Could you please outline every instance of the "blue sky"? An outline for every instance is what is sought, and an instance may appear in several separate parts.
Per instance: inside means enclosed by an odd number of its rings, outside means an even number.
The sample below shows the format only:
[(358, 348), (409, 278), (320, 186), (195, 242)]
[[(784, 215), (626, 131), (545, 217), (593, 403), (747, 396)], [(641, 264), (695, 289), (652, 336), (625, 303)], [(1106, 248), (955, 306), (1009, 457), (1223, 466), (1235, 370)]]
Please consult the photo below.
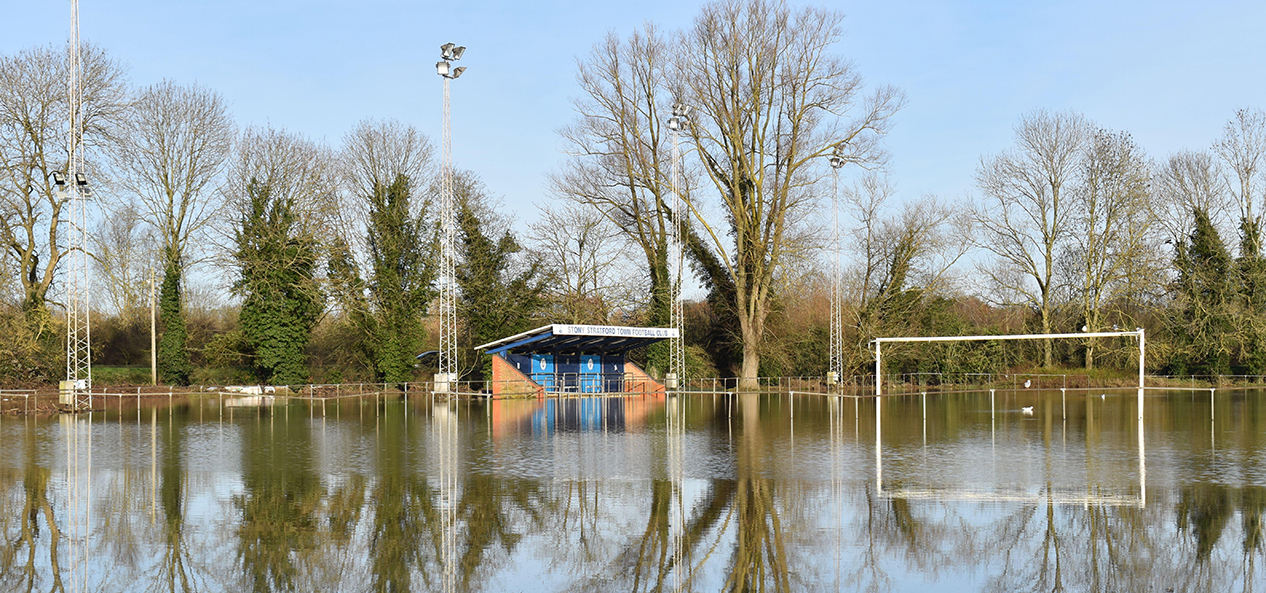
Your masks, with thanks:
[[(610, 30), (625, 34), (649, 19), (667, 30), (688, 26), (700, 2), (453, 2), (444, 4), (388, 1), (274, 0), (182, 2), (81, 0), (81, 34), (129, 65), (131, 82), (140, 86), (168, 78), (181, 82), (198, 82), (224, 93), (240, 126), (272, 124), (337, 145), (343, 133), (364, 117), (395, 118), (414, 125), (440, 142), (442, 86), (433, 69), (440, 43), (451, 41), (468, 46), (465, 75), (453, 84), (453, 144), (455, 165), (477, 171), (518, 221), (534, 219), (535, 204), (548, 200), (546, 177), (563, 159), (556, 130), (572, 120), (575, 62)], [(1265, 107), (1266, 2), (819, 2), (843, 12), (848, 33), (839, 48), (869, 84), (892, 84), (904, 90), (908, 102), (887, 142), (897, 195), (937, 194), (951, 198), (971, 194), (973, 173), (980, 157), (1008, 147), (1016, 118), (1035, 108), (1076, 109), (1104, 127), (1128, 131), (1157, 159), (1182, 148), (1206, 149), (1238, 107)], [(67, 39), (70, 0), (7, 3), (0, 26), (0, 54)]]

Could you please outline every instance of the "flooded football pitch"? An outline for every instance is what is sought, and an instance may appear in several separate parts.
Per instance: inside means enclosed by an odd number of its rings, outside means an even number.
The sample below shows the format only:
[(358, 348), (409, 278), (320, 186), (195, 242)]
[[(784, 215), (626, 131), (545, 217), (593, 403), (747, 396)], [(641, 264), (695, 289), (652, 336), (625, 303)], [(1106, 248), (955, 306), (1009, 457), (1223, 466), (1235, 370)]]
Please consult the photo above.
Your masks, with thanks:
[(334, 400), (210, 397), (156, 402), (106, 401), (104, 412), (0, 417), (0, 591), (1198, 591), (1217, 592), (1266, 589), (1266, 391), (1148, 391), (1142, 420), (1135, 391), (1005, 391), (858, 398), (783, 393), (444, 401), (427, 396), (374, 396)]

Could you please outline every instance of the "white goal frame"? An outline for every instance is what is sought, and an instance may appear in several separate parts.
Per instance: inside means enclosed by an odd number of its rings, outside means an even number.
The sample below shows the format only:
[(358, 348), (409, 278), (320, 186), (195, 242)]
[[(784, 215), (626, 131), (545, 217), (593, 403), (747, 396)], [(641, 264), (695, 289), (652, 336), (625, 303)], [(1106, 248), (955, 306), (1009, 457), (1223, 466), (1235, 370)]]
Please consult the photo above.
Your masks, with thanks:
[(1140, 405), (1144, 386), (1145, 329), (1137, 328), (1133, 331), (1089, 332), (1045, 334), (981, 335), (971, 336), (886, 337), (877, 337), (869, 343), (874, 344), (875, 368), (875, 396), (882, 396), (882, 343), (921, 342), (983, 341), (1002, 340), (1067, 339), (1079, 339), (1105, 337), (1137, 337), (1139, 346), (1138, 369), (1138, 382)]

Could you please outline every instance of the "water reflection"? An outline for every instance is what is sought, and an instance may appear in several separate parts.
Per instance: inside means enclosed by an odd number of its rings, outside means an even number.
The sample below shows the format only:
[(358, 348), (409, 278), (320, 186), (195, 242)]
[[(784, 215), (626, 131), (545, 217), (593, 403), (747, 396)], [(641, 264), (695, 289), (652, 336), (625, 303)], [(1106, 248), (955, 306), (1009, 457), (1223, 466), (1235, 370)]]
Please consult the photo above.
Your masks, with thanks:
[(1261, 392), (1149, 392), (1141, 418), (1136, 392), (916, 394), (875, 400), (780, 394), (455, 402), (377, 396), (325, 402), (277, 401), (265, 406), (231, 406), (213, 398), (140, 409), (125, 399), (103, 414), (18, 419), (0, 426), (0, 591), (540, 591), (1067, 590), (1235, 591), (1265, 587), (1263, 517), (1266, 511), (1265, 418)]

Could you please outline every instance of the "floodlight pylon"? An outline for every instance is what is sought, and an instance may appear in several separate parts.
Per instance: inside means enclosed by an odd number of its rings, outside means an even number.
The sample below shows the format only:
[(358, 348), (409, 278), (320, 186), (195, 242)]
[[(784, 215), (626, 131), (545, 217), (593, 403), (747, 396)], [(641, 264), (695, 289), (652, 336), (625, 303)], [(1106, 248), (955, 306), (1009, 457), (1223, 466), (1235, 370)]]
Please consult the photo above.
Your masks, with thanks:
[(457, 350), (458, 333), (457, 310), (456, 251), (455, 182), (453, 173), (451, 147), (451, 117), (450, 80), (455, 79), (465, 68), (452, 69), (449, 60), (459, 59), (464, 47), (458, 52), (453, 52), (454, 44), (448, 43), (441, 46), (442, 61), (437, 64), (437, 72), (443, 79), (443, 158), (441, 176), (442, 192), (439, 217), (441, 241), (439, 280), (439, 323), (440, 343), (438, 360), (439, 372), (437, 390), (448, 391), (452, 389), (458, 377)]
[(670, 351), (668, 371), (677, 388), (683, 388), (686, 377), (686, 367), (684, 349), (684, 315), (682, 299), (682, 287), (684, 263), (684, 227), (686, 219), (682, 212), (685, 205), (681, 188), (681, 158), (680, 133), (690, 126), (689, 106), (679, 103), (673, 106), (673, 115), (668, 121), (672, 139), (672, 159), (670, 183), (673, 196), (671, 222), (673, 230), (671, 235), (670, 306), (670, 325), (676, 332), (676, 336), (670, 339)]
[(839, 170), (844, 164), (844, 159), (840, 156), (838, 146), (830, 158), (833, 177), (833, 199), (832, 256), (830, 295), (830, 330), (828, 371), (837, 385), (842, 385), (844, 360), (843, 351), (843, 330), (842, 307), (843, 295), (841, 253), (841, 239), (839, 219), (839, 193), (838, 182)]
[(91, 344), (89, 265), (86, 249), (86, 207), (87, 181), (85, 173), (82, 137), (83, 119), (82, 65), (80, 59), (78, 0), (71, 0), (71, 27), (69, 48), (68, 113), (68, 162), (66, 174), (67, 183), (60, 190), (69, 203), (68, 236), (69, 266), (66, 285), (67, 295), (66, 316), (67, 328), (66, 387), (73, 391), (73, 404), (76, 409), (90, 409), (92, 405)]

